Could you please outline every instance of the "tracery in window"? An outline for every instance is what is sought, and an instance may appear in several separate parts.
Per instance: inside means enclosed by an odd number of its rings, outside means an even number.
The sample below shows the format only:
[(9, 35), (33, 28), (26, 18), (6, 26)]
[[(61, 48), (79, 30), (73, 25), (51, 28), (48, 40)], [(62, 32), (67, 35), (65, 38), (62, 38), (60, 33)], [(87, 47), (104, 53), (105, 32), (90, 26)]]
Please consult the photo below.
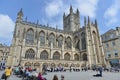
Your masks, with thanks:
[(48, 39), (49, 43), (49, 47), (52, 43), (54, 47), (55, 43), (55, 37), (53, 33), (51, 33)]
[(78, 36), (75, 36), (74, 39), (74, 44), (73, 44), (75, 48), (75, 49), (80, 50), (80, 39), (79, 41)]
[(83, 61), (87, 61), (87, 54), (85, 53), (82, 55)]
[(61, 36), (59, 36), (58, 41), (58, 47), (62, 47), (63, 41), (63, 37)]
[(35, 53), (33, 49), (28, 49), (30, 50), (27, 50), (25, 54), (25, 58), (30, 59), (34, 59), (35, 57)]
[(45, 34), (42, 30), (42, 32), (40, 32), (40, 45), (43, 46), (45, 45)]
[(48, 58), (48, 52), (46, 51), (42, 51), (40, 55), (40, 59), (47, 60)]
[(60, 60), (60, 54), (57, 52), (56, 51), (53, 55), (53, 59), (56, 60)]
[(72, 47), (72, 41), (70, 37), (67, 38), (65, 44), (66, 42), (66, 47), (69, 49), (73, 48)]
[(74, 60), (79, 61), (79, 55), (77, 54), (74, 55)]
[(26, 34), (26, 44), (33, 44), (34, 40), (34, 33), (32, 29), (29, 29)]
[(64, 56), (64, 60), (70, 60), (70, 54), (68, 53), (67, 52)]
[(85, 49), (86, 49), (86, 44), (85, 33), (82, 33), (81, 36), (82, 46), (82, 50)]

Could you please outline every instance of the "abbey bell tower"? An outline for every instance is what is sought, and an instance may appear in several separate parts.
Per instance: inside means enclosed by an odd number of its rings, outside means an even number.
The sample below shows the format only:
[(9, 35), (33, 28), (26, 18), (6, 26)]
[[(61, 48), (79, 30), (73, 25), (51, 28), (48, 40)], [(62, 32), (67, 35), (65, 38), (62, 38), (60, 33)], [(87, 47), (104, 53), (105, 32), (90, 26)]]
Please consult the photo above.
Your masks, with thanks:
[(67, 16), (64, 12), (63, 19), (63, 23), (64, 31), (68, 32), (73, 31), (75, 31), (79, 29), (80, 27), (80, 19), (79, 12), (78, 8), (75, 14), (73, 11), (73, 9), (71, 5), (70, 8), (69, 12), (70, 10), (70, 12)]

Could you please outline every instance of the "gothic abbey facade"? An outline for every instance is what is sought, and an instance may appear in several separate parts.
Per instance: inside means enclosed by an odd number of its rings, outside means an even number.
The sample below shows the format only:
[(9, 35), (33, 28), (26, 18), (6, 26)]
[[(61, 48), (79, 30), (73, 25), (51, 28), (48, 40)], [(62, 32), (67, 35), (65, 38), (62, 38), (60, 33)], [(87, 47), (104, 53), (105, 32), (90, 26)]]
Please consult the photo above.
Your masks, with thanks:
[(73, 12), (73, 10), (71, 6), (70, 8), (70, 12), (67, 16), (64, 12), (63, 17), (63, 30), (58, 29), (56, 28), (52, 28), (47, 25), (41, 25), (37, 23), (33, 23), (26, 21), (28, 20), (23, 20), (23, 14), (22, 9), (19, 11), (17, 15), (17, 19), (15, 25), (14, 33), (12, 43), (10, 49), (10, 53), (8, 57), (7, 65), (17, 65), (28, 66), (37, 67), (48, 66), (52, 67), (61, 66), (59, 65), (66, 67), (66, 68), (71, 66), (72, 67), (85, 67), (83, 66), (91, 67), (94, 65), (100, 65), (105, 66), (106, 62), (105, 63), (104, 53), (102, 45), (100, 38), (97, 22), (96, 20), (93, 22), (91, 22), (89, 17), (84, 17), (84, 26), (81, 27), (80, 24), (80, 14), (78, 8), (76, 12)]

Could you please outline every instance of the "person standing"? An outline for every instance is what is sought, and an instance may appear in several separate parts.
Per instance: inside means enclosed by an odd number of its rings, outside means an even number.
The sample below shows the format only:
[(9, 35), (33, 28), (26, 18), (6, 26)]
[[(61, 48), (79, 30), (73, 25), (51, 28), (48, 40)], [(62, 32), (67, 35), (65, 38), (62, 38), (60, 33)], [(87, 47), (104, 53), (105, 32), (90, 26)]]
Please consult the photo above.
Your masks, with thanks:
[(11, 67), (7, 67), (9, 68), (5, 69), (5, 76), (6, 74), (5, 80), (9, 79), (8, 78), (9, 76), (10, 78), (10, 76), (12, 72), (12, 71)]

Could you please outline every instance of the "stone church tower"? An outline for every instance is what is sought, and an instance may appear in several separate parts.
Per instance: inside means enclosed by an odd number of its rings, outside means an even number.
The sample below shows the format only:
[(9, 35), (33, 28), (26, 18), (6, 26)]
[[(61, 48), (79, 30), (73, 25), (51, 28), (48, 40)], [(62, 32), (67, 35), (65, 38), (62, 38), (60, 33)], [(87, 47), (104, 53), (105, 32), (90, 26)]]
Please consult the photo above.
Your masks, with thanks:
[(61, 30), (56, 28), (52, 28), (47, 25), (42, 25), (37, 22), (38, 23), (32, 23), (27, 21), (27, 19), (25, 20), (23, 20), (23, 13), (22, 9), (18, 12), (17, 17), (14, 33), (12, 43), (10, 50), (10, 54), (8, 58), (8, 62), (7, 65), (18, 65), (35, 67), (40, 68), (44, 66), (49, 67), (55, 67), (62, 66), (67, 69), (68, 68), (71, 66), (72, 67), (76, 67), (80, 68), (85, 67), (89, 67), (91, 68), (98, 65), (104, 66), (106, 65), (106, 61), (105, 61), (103, 49), (99, 33), (97, 21), (96, 19), (92, 24), (88, 15), (88, 18), (84, 17), (84, 26), (80, 27), (80, 13), (78, 9), (77, 10), (74, 14), (74, 12), (71, 5), (70, 10), (70, 12), (67, 16), (64, 12), (63, 19), (63, 30)]
[[(76, 13), (73, 12), (73, 9), (72, 6), (71, 6), (69, 11), (70, 11), (70, 14), (69, 15), (65, 15), (65, 12), (63, 16), (63, 27), (64, 27), (64, 31), (70, 32), (70, 31), (77, 31), (80, 28), (80, 20), (79, 19), (80, 19), (80, 16), (79, 16), (79, 10), (77, 9)], [(69, 30), (69, 31), (68, 31)]]

